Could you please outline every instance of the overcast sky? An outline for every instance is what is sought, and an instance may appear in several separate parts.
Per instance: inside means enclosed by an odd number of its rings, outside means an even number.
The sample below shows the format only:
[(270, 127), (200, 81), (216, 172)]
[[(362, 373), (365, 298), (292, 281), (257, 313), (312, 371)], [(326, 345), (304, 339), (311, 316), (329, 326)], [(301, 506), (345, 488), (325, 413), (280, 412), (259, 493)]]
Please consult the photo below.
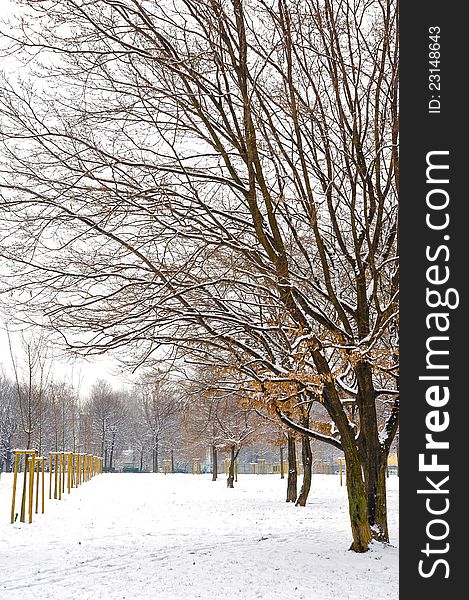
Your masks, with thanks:
[[(63, 359), (54, 359), (54, 376), (58, 379), (66, 379), (81, 389), (83, 396), (87, 394), (94, 381), (98, 378), (103, 378), (108, 380), (114, 388), (119, 388), (126, 383), (125, 378), (119, 375), (118, 363), (111, 357), (102, 357), (87, 361), (75, 359), (67, 361)], [(10, 322), (5, 324), (0, 305), (0, 368), (7, 374), (12, 375), (11, 358), (5, 325), (12, 329)], [(0, 21), (14, 12), (14, 3), (9, 0), (0, 0)], [(21, 337), (12, 333), (13, 350), (19, 361), (21, 360)], [(6, 70), (6, 64), (0, 60), (0, 70)]]
[(12, 8), (10, 0), (0, 0), (0, 16), (3, 16), (8, 14), (11, 12)]
[[(53, 378), (60, 380), (67, 380), (80, 390), (83, 396), (87, 395), (94, 382), (99, 378), (108, 380), (115, 389), (119, 389), (126, 385), (127, 375), (121, 374), (117, 361), (108, 355), (87, 361), (75, 358), (57, 357), (52, 359), (53, 369)], [(0, 368), (9, 376), (13, 376), (11, 355), (3, 317), (0, 321)], [(11, 333), (13, 353), (18, 363), (22, 362), (23, 355), (21, 338), (19, 334)], [(58, 351), (50, 344), (47, 350), (48, 354), (59, 355)]]

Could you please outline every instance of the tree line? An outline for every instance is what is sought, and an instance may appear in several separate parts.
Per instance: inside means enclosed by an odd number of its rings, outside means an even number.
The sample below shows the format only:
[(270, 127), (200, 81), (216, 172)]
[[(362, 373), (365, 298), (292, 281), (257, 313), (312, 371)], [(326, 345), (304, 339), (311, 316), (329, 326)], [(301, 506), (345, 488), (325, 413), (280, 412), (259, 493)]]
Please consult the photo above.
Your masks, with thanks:
[[(25, 371), (20, 380), (0, 374), (0, 471), (12, 471), (15, 448), (34, 449), (47, 457), (49, 452), (72, 451), (103, 456), (103, 472), (116, 471), (116, 462), (140, 472), (165, 472), (190, 471), (194, 458), (205, 463), (205, 467), (211, 470), (213, 482), (218, 479), (220, 458), (227, 455), (227, 487), (234, 488), (236, 462), (242, 450), (252, 450), (255, 454), (273, 452), (281, 478), (288, 471), (286, 499), (304, 507), (309, 493), (313, 464), (312, 448), (307, 437), (302, 444), (302, 461), (297, 455), (296, 446), (302, 441), (279, 422), (275, 422), (259, 413), (251, 402), (248, 406), (233, 393), (225, 394), (206, 382), (190, 380), (171, 382), (159, 372), (145, 375), (132, 385), (115, 391), (106, 380), (97, 379), (88, 393), (83, 395), (69, 383), (44, 377), (37, 371)], [(297, 492), (298, 465), (301, 460), (305, 477), (301, 492)]]

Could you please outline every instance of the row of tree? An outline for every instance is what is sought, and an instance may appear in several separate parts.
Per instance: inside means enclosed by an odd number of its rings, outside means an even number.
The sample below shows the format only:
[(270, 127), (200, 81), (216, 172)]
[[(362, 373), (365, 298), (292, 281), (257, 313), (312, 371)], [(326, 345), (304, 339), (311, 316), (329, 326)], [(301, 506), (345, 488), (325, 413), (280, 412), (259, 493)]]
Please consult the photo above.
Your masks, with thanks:
[[(113, 471), (116, 456), (125, 450), (138, 457), (140, 470), (149, 469), (158, 471), (159, 449), (161, 445), (174, 447), (180, 426), (180, 403), (175, 397), (171, 387), (157, 382), (143, 381), (129, 389), (115, 390), (104, 380), (97, 380), (84, 399), (69, 382), (55, 380), (41, 368), (37, 370), (28, 362), (25, 371), (14, 368), (15, 377), (10, 378), (0, 373), (0, 467), (8, 471), (12, 469), (13, 448), (33, 448), (45, 456), (50, 451), (69, 451), (90, 453), (104, 457), (104, 471)], [(34, 344), (26, 344), (30, 350)]]
[(174, 473), (176, 464), (190, 464), (194, 457), (205, 459), (209, 449), (213, 481), (217, 481), (220, 453), (228, 454), (227, 486), (233, 488), (235, 478), (235, 463), (241, 450), (254, 447), (257, 451), (272, 447), (278, 447), (281, 478), (288, 462), (288, 477), (287, 500), (305, 506), (310, 487), (313, 462), (309, 437), (303, 437), (302, 458), (304, 477), (302, 491), (297, 495), (297, 475), (296, 436), (277, 421), (262, 416), (252, 404), (248, 406), (233, 394), (227, 395), (200, 382), (168, 382), (158, 374), (148, 375), (130, 388), (116, 391), (104, 380), (97, 380), (85, 399), (81, 399), (75, 389), (65, 382), (41, 380), (39, 385), (33, 374), (16, 381), (1, 374), (0, 379), (0, 469), (11, 471), (13, 463), (13, 449), (18, 447), (35, 448), (40, 454), (52, 451), (69, 451), (91, 453), (102, 456), (105, 471), (113, 471), (117, 457), (141, 471), (161, 472), (161, 456), (170, 457), (167, 469)]

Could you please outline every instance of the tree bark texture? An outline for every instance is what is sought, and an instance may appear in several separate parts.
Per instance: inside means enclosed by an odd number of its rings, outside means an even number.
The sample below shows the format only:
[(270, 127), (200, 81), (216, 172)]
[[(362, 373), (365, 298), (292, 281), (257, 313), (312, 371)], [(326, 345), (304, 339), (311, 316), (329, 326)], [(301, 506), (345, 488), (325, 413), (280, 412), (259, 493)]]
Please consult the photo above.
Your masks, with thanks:
[(227, 488), (234, 488), (235, 474), (235, 462), (240, 450), (236, 450), (234, 445), (230, 449), (230, 460), (228, 476), (227, 481)]
[(297, 497), (297, 472), (296, 449), (295, 437), (292, 433), (288, 433), (288, 444), (287, 448), (288, 454), (288, 470), (287, 489), (287, 493), (286, 502), (295, 502)]
[(214, 445), (212, 445), (212, 481), (216, 481), (217, 480), (218, 472), (218, 458), (217, 447)]
[(305, 506), (306, 504), (311, 486), (312, 476), (312, 453), (310, 439), (308, 435), (303, 435), (301, 440), (302, 442), (302, 454), (303, 476), (303, 480), (301, 490), (296, 502), (296, 506)]

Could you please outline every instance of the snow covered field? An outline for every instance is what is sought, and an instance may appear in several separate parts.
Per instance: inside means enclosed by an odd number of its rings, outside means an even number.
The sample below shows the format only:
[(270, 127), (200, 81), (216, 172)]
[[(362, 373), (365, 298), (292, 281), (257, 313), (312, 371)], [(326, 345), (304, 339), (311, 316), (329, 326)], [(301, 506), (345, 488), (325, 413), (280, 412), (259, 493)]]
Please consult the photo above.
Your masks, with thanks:
[(8, 524), (12, 479), (10, 474), (3, 474), (0, 481), (0, 600), (297, 600), (377, 600), (398, 598), (398, 477), (389, 477), (390, 530), (392, 546), (374, 545), (368, 553), (360, 555), (347, 551), (351, 538), (347, 518), (346, 489), (339, 487), (338, 476), (315, 475), (308, 505), (303, 509), (284, 502), (286, 481), (275, 475), (240, 475), (234, 490), (228, 490), (223, 476), (214, 484), (208, 475), (105, 474), (94, 478), (60, 501), (46, 500), (46, 514), (37, 516), (32, 524)]

